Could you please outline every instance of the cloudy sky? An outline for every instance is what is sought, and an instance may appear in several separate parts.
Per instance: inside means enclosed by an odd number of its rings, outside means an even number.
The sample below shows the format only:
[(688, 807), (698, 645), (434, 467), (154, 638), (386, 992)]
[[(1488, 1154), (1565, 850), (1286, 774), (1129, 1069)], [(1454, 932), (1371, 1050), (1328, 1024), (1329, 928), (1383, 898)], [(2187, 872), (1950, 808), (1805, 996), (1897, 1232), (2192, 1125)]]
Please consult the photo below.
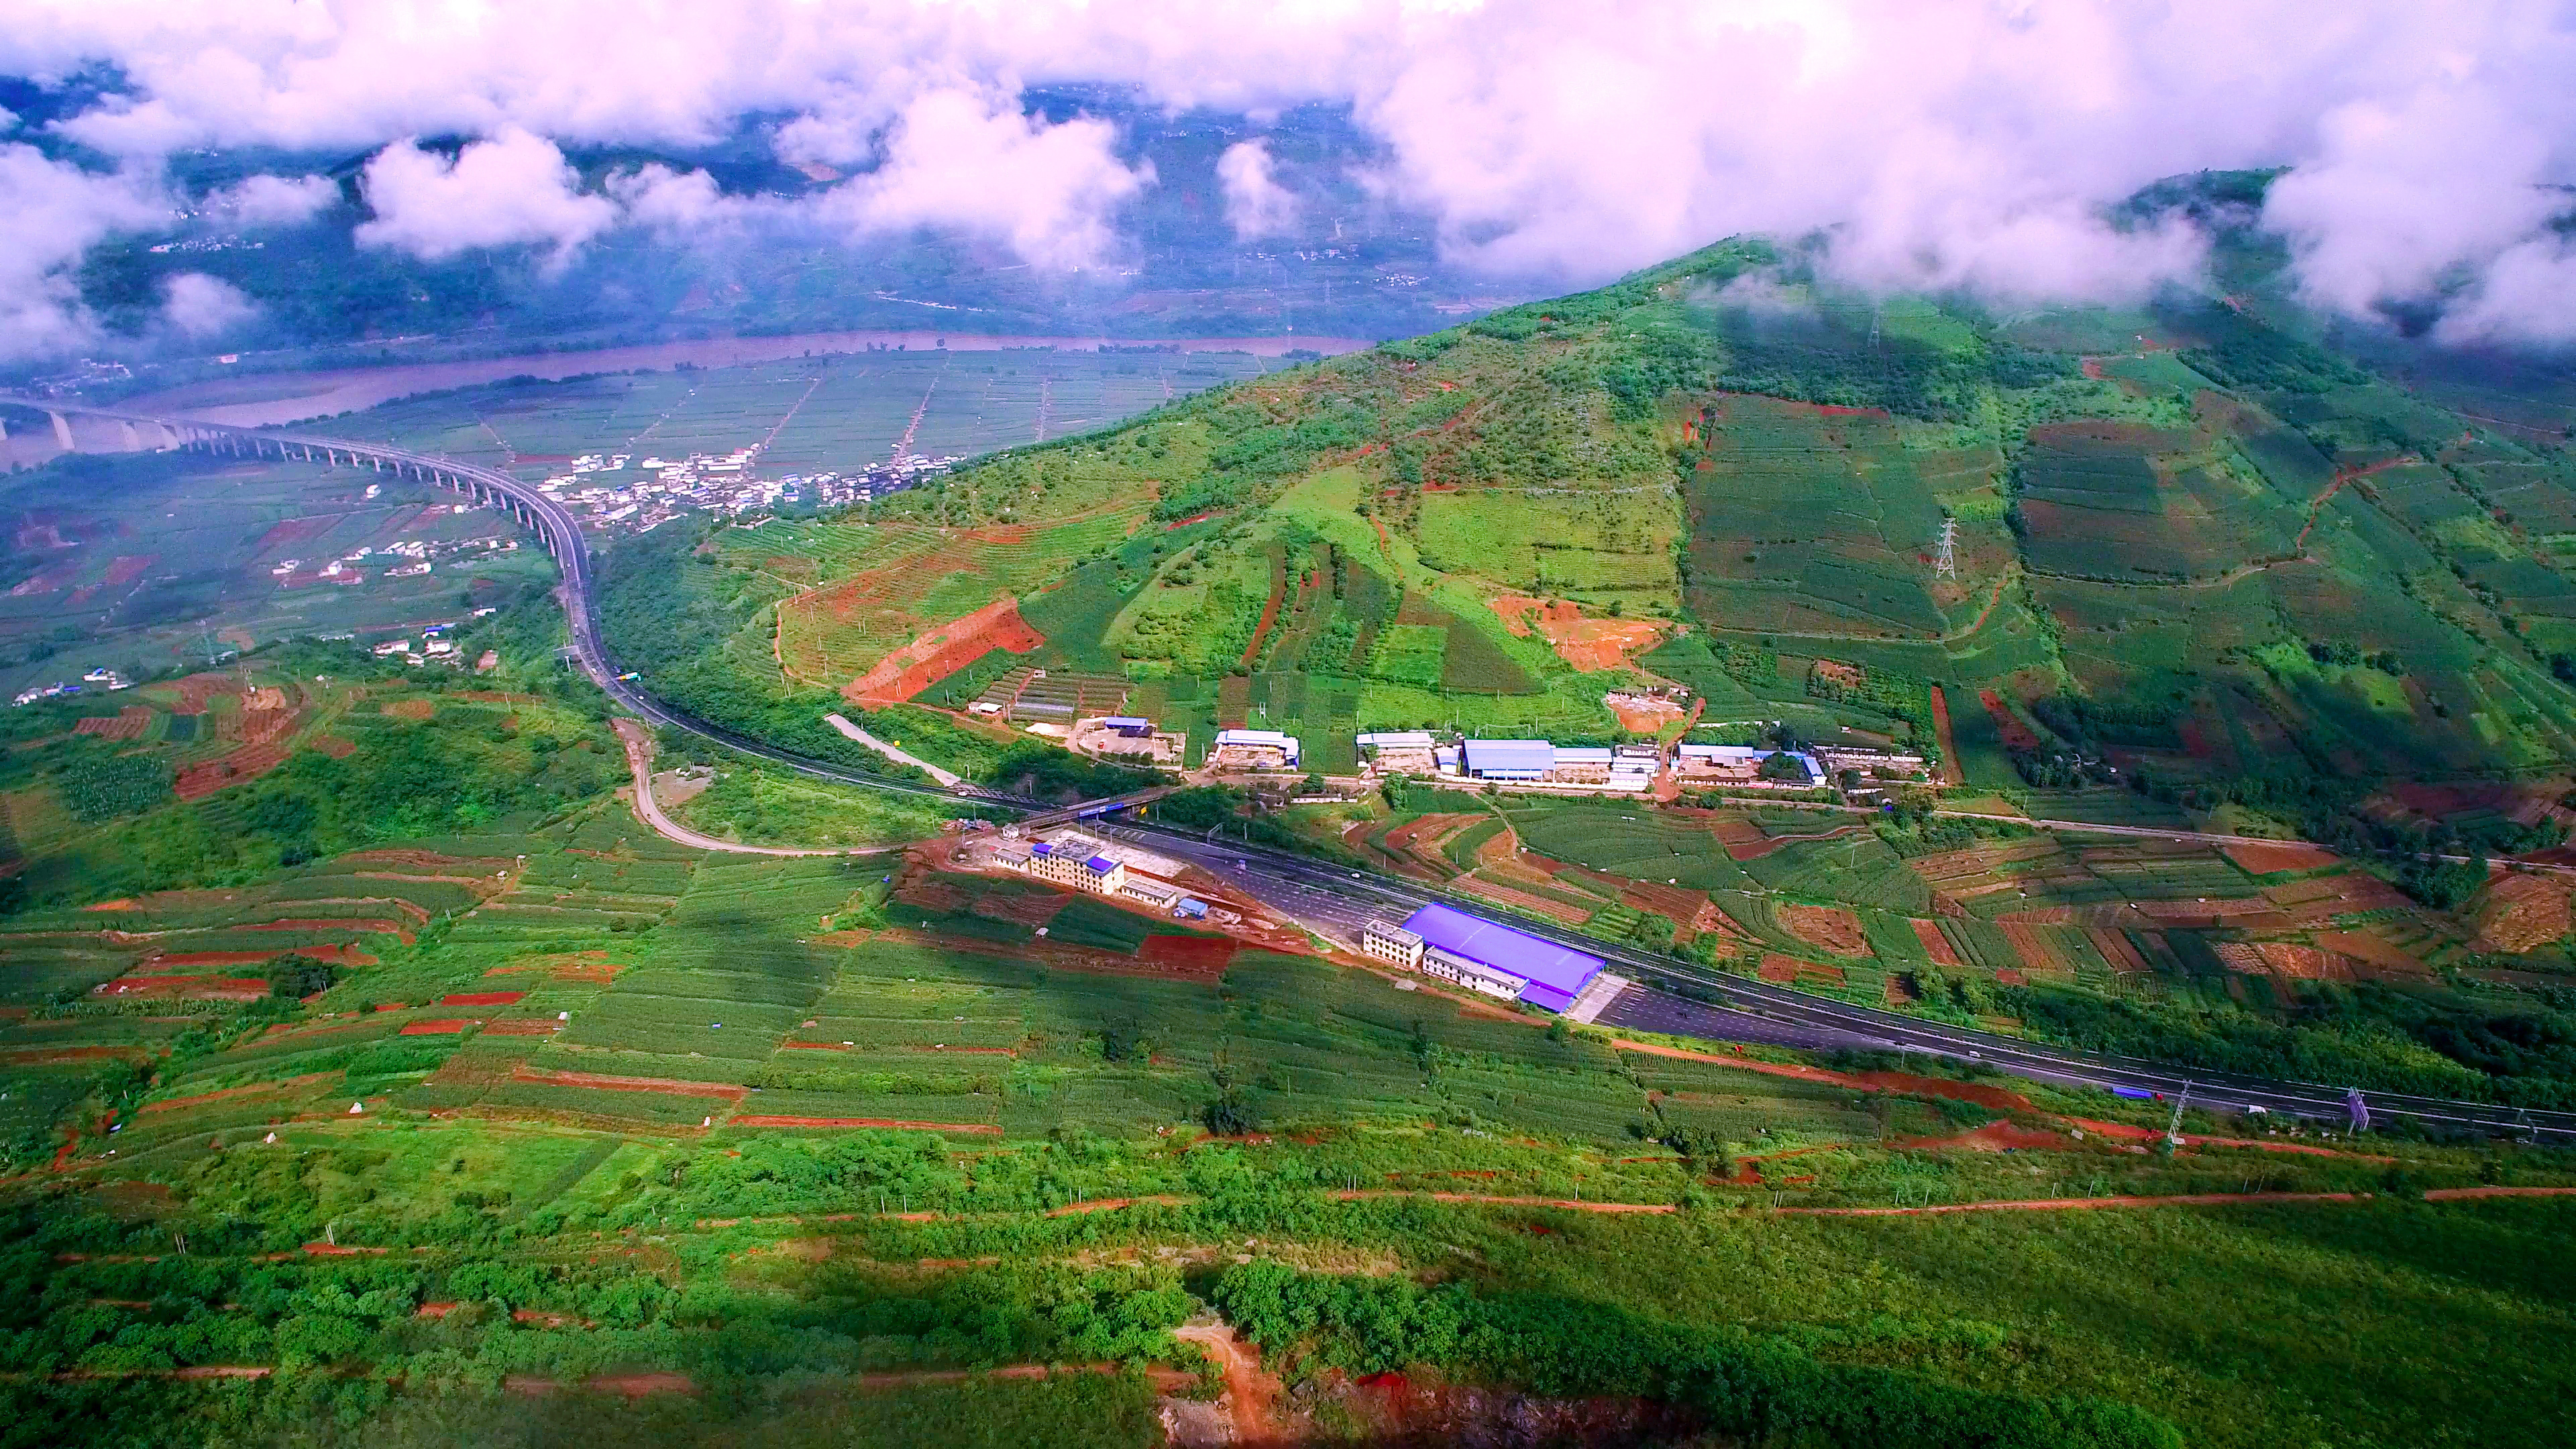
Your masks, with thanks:
[[(107, 99), (37, 130), (0, 111), (0, 358), (61, 351), (92, 333), (69, 272), (100, 239), (168, 226), (167, 157), (200, 147), (373, 155), (361, 180), (372, 213), (358, 240), (430, 259), (517, 245), (562, 262), (620, 227), (699, 235), (790, 220), (856, 236), (925, 227), (987, 237), (1038, 269), (1075, 270), (1121, 256), (1120, 208), (1163, 182), (1104, 119), (1033, 119), (1022, 104), (1029, 86), (1131, 86), (1148, 104), (1246, 114), (1249, 136), (1218, 164), (1227, 219), (1247, 238), (1293, 227), (1300, 205), (1257, 135), (1263, 118), (1304, 103), (1344, 104), (1379, 152), (1353, 183), (1434, 221), (1450, 263), (1504, 278), (1590, 283), (1738, 232), (1831, 233), (1830, 268), (1865, 287), (1967, 286), (2006, 301), (2119, 299), (2200, 272), (2205, 244), (2188, 226), (2115, 232), (2100, 210), (2150, 179), (2202, 168), (2288, 166), (2263, 219), (2287, 240), (2311, 301), (2357, 315), (2439, 296), (2454, 340), (2555, 342), (2576, 338), (2576, 254), (2558, 231), (2576, 164), (2576, 4), (2277, 0), (1857, 0), (1549, 3), (953, 0), (0, 0), (0, 76), (121, 75)], [(773, 132), (780, 159), (843, 179), (797, 202), (725, 195), (703, 174), (654, 167), (584, 191), (560, 148), (611, 143), (683, 150), (732, 136), (751, 114), (791, 118)], [(249, 226), (288, 224), (335, 199), (327, 183), (284, 174), (232, 188), (214, 206)], [(206, 336), (248, 305), (208, 277), (171, 286), (166, 326)], [(453, 158), (414, 140), (473, 137)]]

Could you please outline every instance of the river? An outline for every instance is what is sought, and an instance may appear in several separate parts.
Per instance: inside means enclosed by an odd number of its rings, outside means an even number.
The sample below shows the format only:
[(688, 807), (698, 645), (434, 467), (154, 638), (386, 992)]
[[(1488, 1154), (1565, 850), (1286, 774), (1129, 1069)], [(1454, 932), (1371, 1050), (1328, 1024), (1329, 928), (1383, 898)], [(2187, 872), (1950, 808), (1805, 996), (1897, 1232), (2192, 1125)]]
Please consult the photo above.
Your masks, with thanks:
[(1376, 345), (1368, 339), (1286, 336), (1146, 340), (1125, 338), (983, 335), (920, 331), (858, 331), (680, 341), (586, 351), (537, 353), (508, 357), (218, 378), (121, 400), (117, 406), (137, 412), (184, 415), (235, 426), (281, 426), (376, 406), (405, 396), (526, 376), (555, 380), (579, 375), (669, 369), (682, 364), (724, 367), (821, 354), (855, 354), (880, 349), (963, 352), (1037, 348), (1092, 351), (1104, 346), (1173, 348), (1185, 352), (1235, 352), (1275, 358), (1296, 349), (1336, 356)]

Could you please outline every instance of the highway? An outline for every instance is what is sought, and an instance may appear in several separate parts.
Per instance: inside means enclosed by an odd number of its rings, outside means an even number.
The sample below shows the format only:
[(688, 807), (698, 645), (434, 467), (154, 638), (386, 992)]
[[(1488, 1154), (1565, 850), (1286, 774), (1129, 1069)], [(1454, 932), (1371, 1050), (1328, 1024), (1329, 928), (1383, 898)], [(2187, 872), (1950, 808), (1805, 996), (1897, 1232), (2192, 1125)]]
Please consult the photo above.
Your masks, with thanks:
[[(2156, 1063), (2076, 1052), (1834, 1000), (1595, 939), (1565, 927), (1394, 877), (1152, 825), (1124, 824), (1107, 828), (1204, 867), (1264, 902), (1332, 934), (1350, 936), (1372, 915), (1399, 919), (1425, 903), (1444, 901), (1595, 955), (1634, 983), (1599, 1018), (1638, 1029), (1813, 1047), (1865, 1046), (1951, 1057), (2046, 1083), (2181, 1094), (2213, 1109), (2342, 1122), (2350, 1113), (2345, 1087), (2209, 1072), (2183, 1072)], [(588, 675), (620, 706), (656, 725), (682, 730), (820, 780), (1020, 812), (1033, 826), (1099, 817), (1177, 786), (1066, 808), (973, 787), (954, 791), (814, 760), (692, 716), (657, 699), (622, 671), (598, 630), (593, 565), (577, 519), (544, 492), (502, 472), (384, 445), (289, 432), (268, 432), (0, 394), (0, 403), (116, 421), (139, 448), (146, 428), (158, 430), (169, 445), (388, 470), (498, 504), (535, 531), (560, 568), (574, 655)], [(2371, 1091), (2368, 1111), (2453, 1130), (2576, 1141), (2576, 1113), (2534, 1111)], [(2197, 832), (2016, 820), (2022, 825), (2212, 841), (2236, 840)], [(1646, 984), (1655, 981), (1706, 996), (1714, 1005)]]
[[(1523, 916), (1481, 899), (1306, 857), (1144, 825), (1123, 824), (1110, 829), (1197, 864), (1278, 909), (1347, 936), (1370, 917), (1399, 919), (1425, 904), (1441, 901), (1600, 957), (1618, 974), (1636, 983), (1601, 1014), (1600, 1023), (1728, 1040), (1751, 1040), (1824, 1049), (1850, 1046), (1923, 1053), (1982, 1064), (2028, 1079), (2069, 1087), (2130, 1088), (2176, 1097), (2188, 1088), (2194, 1104), (2231, 1113), (2259, 1106), (2269, 1115), (2343, 1123), (2350, 1115), (2345, 1086), (2292, 1082), (2054, 1048), (2004, 1035), (1837, 1001), (1630, 947), (1612, 945), (1554, 922)], [(2372, 1115), (2407, 1117), (2445, 1129), (2576, 1140), (2576, 1113), (2538, 1111), (2374, 1091), (2365, 1095)], [(1646, 984), (1659, 981), (1707, 995), (1713, 1006)]]

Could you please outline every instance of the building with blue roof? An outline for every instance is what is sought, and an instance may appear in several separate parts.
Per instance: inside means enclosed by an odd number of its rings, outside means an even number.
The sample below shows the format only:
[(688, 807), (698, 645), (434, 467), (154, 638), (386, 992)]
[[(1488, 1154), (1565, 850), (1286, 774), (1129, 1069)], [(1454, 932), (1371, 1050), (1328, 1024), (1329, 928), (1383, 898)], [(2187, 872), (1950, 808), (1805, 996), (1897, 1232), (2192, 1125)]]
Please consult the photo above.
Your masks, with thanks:
[(1529, 739), (1501, 740), (1468, 739), (1464, 743), (1464, 768), (1467, 775), (1477, 778), (1509, 780), (1536, 780), (1546, 778), (1556, 766), (1557, 749), (1550, 741)]
[(1127, 869), (1125, 862), (1107, 854), (1104, 843), (1084, 836), (1068, 834), (1052, 842), (1041, 840), (1031, 844), (1027, 868), (1029, 873), (1050, 882), (1106, 895), (1118, 893), (1126, 883)]
[(1603, 959), (1444, 905), (1432, 904), (1419, 909), (1403, 922), (1402, 932), (1420, 941), (1420, 967), (1423, 972), (1502, 999), (1518, 999), (1558, 1012), (1567, 1010), (1604, 967)]

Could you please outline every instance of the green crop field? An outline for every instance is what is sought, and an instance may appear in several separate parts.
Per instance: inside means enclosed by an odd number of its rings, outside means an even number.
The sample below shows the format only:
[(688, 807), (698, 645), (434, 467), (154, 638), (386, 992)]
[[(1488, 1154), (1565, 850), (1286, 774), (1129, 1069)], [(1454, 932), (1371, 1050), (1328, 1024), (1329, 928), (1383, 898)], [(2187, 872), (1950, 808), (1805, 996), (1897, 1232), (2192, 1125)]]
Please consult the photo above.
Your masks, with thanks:
[(1696, 889), (1742, 889), (1751, 882), (1744, 867), (1727, 858), (1707, 831), (1672, 821), (1643, 806), (1625, 802), (1604, 803), (1506, 798), (1506, 817), (1526, 848), (1544, 855), (1638, 879), (1671, 882)]

